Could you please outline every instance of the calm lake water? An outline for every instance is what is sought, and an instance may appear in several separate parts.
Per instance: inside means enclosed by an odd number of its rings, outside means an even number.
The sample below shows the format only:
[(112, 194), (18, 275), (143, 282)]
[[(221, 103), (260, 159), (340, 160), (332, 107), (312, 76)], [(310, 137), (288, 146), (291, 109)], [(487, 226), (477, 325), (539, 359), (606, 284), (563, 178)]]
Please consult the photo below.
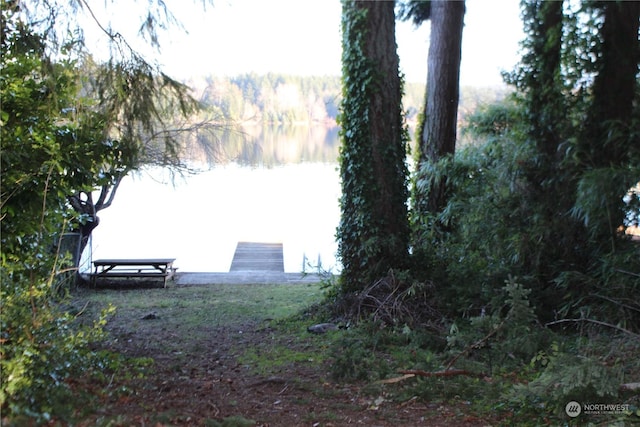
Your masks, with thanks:
[(337, 160), (338, 148), (337, 128), (254, 128), (238, 141), (222, 141), (229, 161), (222, 161), (200, 174), (171, 180), (169, 172), (154, 168), (124, 179), (111, 206), (99, 213), (100, 225), (94, 230), (91, 248), (91, 258), (136, 258), (165, 257), (176, 258), (175, 266), (182, 272), (225, 272), (229, 270), (236, 245), (239, 241), (283, 243), (285, 272), (313, 271), (320, 261), (323, 268), (337, 271), (335, 234), (339, 219), (340, 186)]

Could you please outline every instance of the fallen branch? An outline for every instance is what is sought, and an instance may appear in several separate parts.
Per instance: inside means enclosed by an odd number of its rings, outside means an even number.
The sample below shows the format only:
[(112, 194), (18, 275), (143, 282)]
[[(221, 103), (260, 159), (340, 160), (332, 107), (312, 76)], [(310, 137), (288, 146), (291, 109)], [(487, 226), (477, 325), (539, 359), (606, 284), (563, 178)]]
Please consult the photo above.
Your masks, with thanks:
[(378, 383), (383, 384), (390, 384), (400, 382), (406, 379), (411, 378), (413, 378), (417, 375), (413, 374), (405, 374), (405, 375), (398, 377), (391, 378), (380, 380), (379, 379)]
[(467, 376), (483, 378), (486, 376), (483, 374), (477, 373), (466, 370), (458, 369), (448, 369), (441, 371), (432, 372), (421, 370), (401, 370), (397, 372), (407, 375), (412, 375), (426, 377), (442, 377)]
[(484, 337), (478, 341), (468, 346), (461, 352), (452, 359), (445, 367), (445, 372), (450, 370), (449, 368), (462, 356), (470, 351), (475, 348), (478, 348), (491, 337), (499, 331), (504, 325), (505, 321), (503, 320), (499, 325), (494, 328), (491, 332)]
[(402, 370), (398, 371), (403, 376), (384, 379), (377, 382), (381, 384), (391, 384), (400, 382), (410, 378), (413, 378), (417, 376), (428, 377), (446, 377), (461, 376), (461, 375), (474, 377), (485, 378), (485, 375), (472, 372), (467, 370), (453, 369), (447, 369), (443, 371), (432, 372), (421, 370)]
[(563, 319), (546, 323), (545, 326), (550, 326), (562, 323), (575, 323), (586, 322), (614, 329), (627, 334), (636, 339), (640, 341), (640, 334), (637, 334), (628, 330), (612, 324), (592, 319), (584, 318), (577, 319)]

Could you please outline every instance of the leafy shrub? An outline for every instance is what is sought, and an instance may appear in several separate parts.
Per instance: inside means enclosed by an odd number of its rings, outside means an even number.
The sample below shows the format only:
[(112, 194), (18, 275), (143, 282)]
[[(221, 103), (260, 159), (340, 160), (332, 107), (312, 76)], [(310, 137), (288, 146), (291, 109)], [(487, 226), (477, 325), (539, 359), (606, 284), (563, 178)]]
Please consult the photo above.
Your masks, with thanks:
[[(538, 183), (532, 176), (541, 160), (533, 140), (527, 139), (526, 122), (521, 107), (508, 101), (479, 110), (469, 118), (466, 130), (476, 140), (458, 151), (455, 157), (422, 166), (415, 175), (414, 186), (428, 185), (430, 177), (447, 181), (448, 205), (440, 212), (420, 217), (413, 211), (413, 272), (423, 281), (435, 282), (440, 309), (447, 315), (468, 317), (491, 311), (502, 303), (500, 285), (510, 275), (517, 276), (522, 284), (534, 291), (530, 298), (542, 320), (551, 320), (562, 314), (580, 315), (586, 304), (602, 320), (610, 318), (609, 323), (638, 324), (638, 307), (632, 294), (637, 291), (637, 273), (640, 268), (637, 243), (609, 233), (611, 224), (623, 224), (625, 212), (627, 224), (634, 224), (638, 201), (637, 194), (628, 190), (637, 182), (638, 171), (635, 167), (603, 168), (577, 172), (570, 156), (549, 172)], [(616, 203), (611, 202), (613, 193), (621, 195)]]
[(55, 293), (55, 274), (50, 275), (48, 279), (35, 276), (30, 278), (14, 270), (10, 272), (6, 263), (1, 270), (2, 287), (0, 293), (3, 303), (0, 318), (2, 333), (2, 346), (0, 350), (0, 365), (2, 380), (0, 391), (0, 405), (4, 417), (10, 420), (30, 419), (40, 422), (56, 419), (68, 420), (88, 396), (74, 390), (71, 381), (87, 377), (102, 378), (102, 371), (109, 368), (109, 356), (92, 351), (91, 343), (103, 337), (102, 327), (113, 308), (106, 309), (97, 321), (82, 327), (76, 318), (64, 310), (62, 302)]
[[(431, 217), (413, 218), (414, 237), (413, 258), (414, 271), (423, 275), (422, 280), (431, 280), (437, 284), (440, 299), (446, 314), (475, 315), (501, 297), (500, 284), (511, 274), (521, 277), (524, 282), (530, 274), (528, 262), (533, 259), (540, 248), (530, 221), (531, 209), (524, 201), (523, 194), (526, 190), (517, 165), (530, 156), (530, 148), (506, 134), (488, 138), (476, 144), (467, 146), (453, 158), (448, 158), (436, 164), (424, 166), (416, 176), (418, 186), (429, 181), (421, 177), (435, 175), (447, 180), (450, 193), (448, 204), (443, 211)], [(438, 224), (446, 225), (447, 229), (443, 231)]]
[(0, 410), (5, 421), (19, 425), (41, 424), (53, 419), (66, 421), (79, 409), (90, 395), (75, 392), (75, 380), (99, 377), (109, 368), (109, 359), (91, 350), (90, 344), (101, 337), (106, 313), (92, 325), (80, 326), (78, 319), (64, 310), (63, 277), (68, 266), (58, 252), (60, 245), (54, 236), (63, 234), (80, 225), (82, 219), (74, 215), (67, 198), (81, 190), (90, 191), (105, 178), (99, 174), (104, 162), (121, 155), (108, 142), (104, 142), (105, 124), (93, 113), (87, 100), (78, 97), (80, 87), (79, 72), (73, 59), (61, 52), (54, 61), (46, 55), (47, 40), (22, 20), (15, 6), (2, 1), (2, 33), (0, 62), (3, 72), (0, 80), (1, 112), (0, 140), (1, 144), (0, 244), (2, 248), (0, 270), (2, 309), (0, 313)]

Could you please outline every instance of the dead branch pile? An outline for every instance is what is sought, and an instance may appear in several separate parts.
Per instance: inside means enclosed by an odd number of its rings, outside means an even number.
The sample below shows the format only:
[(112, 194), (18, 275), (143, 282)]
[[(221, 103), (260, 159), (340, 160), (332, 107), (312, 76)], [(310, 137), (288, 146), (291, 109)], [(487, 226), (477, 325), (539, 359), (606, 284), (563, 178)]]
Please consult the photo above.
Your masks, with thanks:
[(351, 318), (358, 320), (365, 318), (391, 325), (403, 325), (414, 326), (419, 325), (432, 327), (439, 330), (443, 317), (435, 307), (434, 288), (433, 283), (420, 283), (416, 282), (410, 283), (400, 279), (391, 271), (387, 276), (376, 281), (355, 296), (351, 306)]

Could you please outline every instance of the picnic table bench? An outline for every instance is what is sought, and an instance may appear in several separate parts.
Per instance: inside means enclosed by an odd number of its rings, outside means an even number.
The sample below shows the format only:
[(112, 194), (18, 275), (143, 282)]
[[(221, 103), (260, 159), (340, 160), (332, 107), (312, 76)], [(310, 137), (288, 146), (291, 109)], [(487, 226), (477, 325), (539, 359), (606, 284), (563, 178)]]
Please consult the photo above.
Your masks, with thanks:
[(95, 269), (91, 276), (92, 284), (95, 286), (97, 279), (120, 278), (162, 278), (164, 288), (168, 279), (172, 278), (176, 270), (173, 266), (174, 258), (155, 258), (153, 259), (101, 259), (93, 261)]

